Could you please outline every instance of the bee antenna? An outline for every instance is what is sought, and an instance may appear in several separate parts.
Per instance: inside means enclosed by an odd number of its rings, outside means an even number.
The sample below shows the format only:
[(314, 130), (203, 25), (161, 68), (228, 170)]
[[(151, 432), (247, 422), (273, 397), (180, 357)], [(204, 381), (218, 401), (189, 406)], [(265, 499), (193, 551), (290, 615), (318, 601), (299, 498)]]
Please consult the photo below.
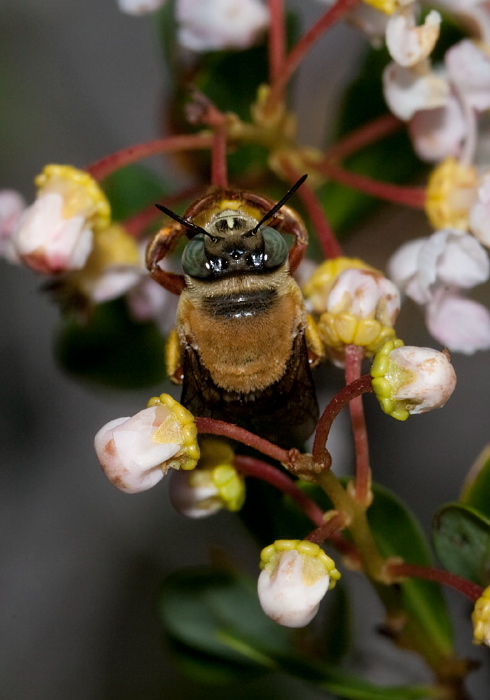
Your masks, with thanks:
[(266, 213), (259, 222), (250, 233), (256, 233), (262, 224), (274, 216), (277, 212), (291, 197), (299, 188), (304, 182), (309, 175), (305, 174), (299, 178), (297, 182), (293, 185), (279, 202), (275, 204), (273, 208)]
[(203, 228), (195, 224), (191, 221), (182, 217), (165, 206), (161, 204), (154, 204), (158, 209), (191, 231), (196, 234), (203, 234), (213, 239), (215, 238)]

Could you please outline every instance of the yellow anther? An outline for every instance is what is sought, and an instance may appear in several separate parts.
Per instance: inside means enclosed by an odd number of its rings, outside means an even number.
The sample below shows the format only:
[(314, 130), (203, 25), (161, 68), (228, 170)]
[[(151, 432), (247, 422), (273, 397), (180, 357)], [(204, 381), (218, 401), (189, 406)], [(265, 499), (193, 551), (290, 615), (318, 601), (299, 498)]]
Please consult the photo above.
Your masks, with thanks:
[(448, 157), (433, 170), (427, 185), (425, 207), (428, 218), (435, 229), (454, 228), (466, 231), (469, 225), (469, 211), (477, 196), (478, 176), (476, 168), (459, 163), (454, 157)]
[(365, 4), (366, 4), (388, 15), (392, 14), (398, 9), (399, 5), (398, 0), (363, 0)]
[(481, 597), (476, 602), (472, 615), (472, 619), (474, 631), (474, 644), (485, 644), (490, 646), (490, 587), (487, 587), (483, 592)]

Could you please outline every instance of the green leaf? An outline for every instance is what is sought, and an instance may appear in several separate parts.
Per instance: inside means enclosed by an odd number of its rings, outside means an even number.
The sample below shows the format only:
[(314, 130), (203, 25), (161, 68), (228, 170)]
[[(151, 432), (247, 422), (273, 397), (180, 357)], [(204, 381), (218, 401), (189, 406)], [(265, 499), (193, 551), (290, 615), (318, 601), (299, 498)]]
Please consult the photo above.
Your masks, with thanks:
[(490, 519), (490, 445), (484, 449), (471, 469), (465, 482), (464, 488), (460, 498), (460, 502), (476, 510), (481, 514)]
[(111, 204), (112, 220), (121, 221), (159, 200), (169, 189), (158, 175), (142, 165), (129, 165), (118, 170), (106, 178), (103, 183), (104, 190)]
[(433, 539), (436, 552), (444, 567), (449, 571), (472, 581), (484, 587), (490, 583), (490, 520), (475, 509), (468, 506), (456, 503), (450, 503), (439, 509), (434, 517), (433, 528)]
[(123, 389), (135, 389), (163, 382), (166, 378), (164, 359), (164, 340), (154, 323), (137, 323), (130, 319), (124, 300), (118, 299), (95, 307), (93, 314), (87, 322), (83, 323), (72, 316), (64, 320), (55, 340), (55, 354), (61, 366), (66, 372), (86, 381)]
[(312, 661), (295, 648), (295, 632), (277, 625), (264, 615), (259, 604), (255, 586), (250, 580), (233, 573), (210, 568), (194, 568), (177, 573), (168, 578), (164, 584), (160, 604), (160, 616), (166, 632), (170, 637), (183, 667), (192, 672), (194, 678), (204, 681), (221, 683), (239, 680), (260, 672), (282, 671), (316, 684), (339, 697), (355, 700), (412, 700), (431, 697), (433, 689), (425, 687), (403, 687), (389, 688), (376, 686), (328, 664)]
[[(368, 519), (379, 551), (384, 557), (401, 556), (407, 563), (428, 566), (432, 565), (429, 547), (421, 527), (406, 506), (393, 493), (378, 485), (373, 485), (374, 500), (367, 513)], [(446, 603), (439, 585), (431, 581), (410, 577), (399, 584), (401, 607), (409, 613), (406, 633), (422, 644), (430, 656), (443, 656), (452, 654), (452, 630)], [(392, 597), (393, 587), (379, 587), (378, 591), (388, 606), (400, 604)]]

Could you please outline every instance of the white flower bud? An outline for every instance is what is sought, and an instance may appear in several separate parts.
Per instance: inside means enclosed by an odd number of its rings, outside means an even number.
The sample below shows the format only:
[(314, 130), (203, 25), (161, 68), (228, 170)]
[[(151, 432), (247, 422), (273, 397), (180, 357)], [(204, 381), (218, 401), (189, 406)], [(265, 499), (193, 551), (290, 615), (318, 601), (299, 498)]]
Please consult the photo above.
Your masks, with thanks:
[(404, 346), (401, 340), (388, 341), (376, 355), (371, 371), (373, 387), (384, 411), (399, 420), (406, 420), (409, 415), (421, 414), (443, 406), (453, 393), (456, 383), (456, 376), (447, 352), (440, 352), (430, 348), (409, 346)]
[(213, 50), (234, 49), (244, 49), (253, 45), (257, 38), (268, 26), (269, 18), (268, 10), (260, 0), (178, 0), (176, 8), (176, 14), (179, 25), (179, 40), (183, 47), (200, 52)]
[(318, 546), (308, 541), (288, 540), (279, 540), (261, 552), (261, 565), (263, 569), (258, 580), (258, 592), (260, 603), (266, 615), (279, 624), (289, 627), (303, 627), (311, 621), (317, 612), (321, 601), (328, 589), (333, 587), (340, 576), (339, 572), (335, 569), (334, 563)]
[(104, 472), (111, 483), (123, 491), (130, 493), (140, 492), (151, 488), (160, 481), (169, 468), (193, 469), (196, 464), (199, 454), (192, 415), (170, 397), (163, 394), (159, 399), (152, 400), (153, 404), (132, 417), (115, 419), (101, 428), (95, 437), (94, 443), (97, 456)]

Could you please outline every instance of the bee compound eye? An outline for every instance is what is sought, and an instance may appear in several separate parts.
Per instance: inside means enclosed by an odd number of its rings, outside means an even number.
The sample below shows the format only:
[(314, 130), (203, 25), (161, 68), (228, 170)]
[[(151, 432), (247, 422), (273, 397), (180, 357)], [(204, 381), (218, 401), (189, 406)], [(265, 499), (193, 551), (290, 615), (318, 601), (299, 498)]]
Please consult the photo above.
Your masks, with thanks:
[(289, 252), (287, 244), (283, 236), (276, 230), (270, 227), (263, 227), (261, 231), (264, 243), (264, 266), (267, 268), (274, 268), (280, 266), (287, 260)]
[(204, 235), (198, 234), (186, 244), (182, 257), (182, 266), (184, 273), (190, 276), (199, 278), (208, 277), (211, 273), (208, 260), (205, 251)]

